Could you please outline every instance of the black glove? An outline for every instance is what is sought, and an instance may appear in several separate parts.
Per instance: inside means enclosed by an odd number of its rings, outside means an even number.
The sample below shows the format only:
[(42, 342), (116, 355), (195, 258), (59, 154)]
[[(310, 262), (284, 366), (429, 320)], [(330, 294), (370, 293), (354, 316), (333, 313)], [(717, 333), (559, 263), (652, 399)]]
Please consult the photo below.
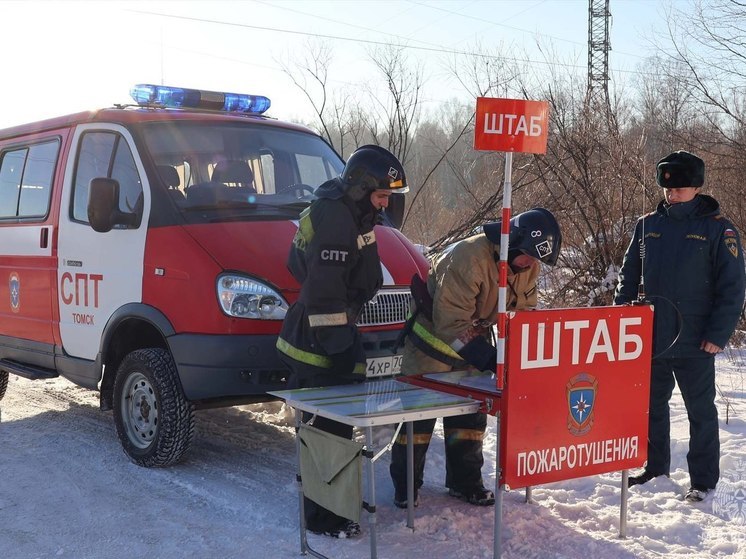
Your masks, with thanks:
[(349, 347), (346, 351), (328, 356), (332, 361), (332, 366), (329, 372), (337, 378), (338, 382), (351, 383), (355, 382), (361, 376), (363, 380), (365, 375), (359, 375), (354, 373), (358, 359), (357, 353), (353, 347)]
[(355, 331), (353, 327), (349, 325), (340, 325), (336, 326), (324, 326), (314, 328), (315, 336), (318, 343), (327, 355), (332, 355), (342, 353), (349, 349), (353, 344), (355, 337)]
[(462, 347), (458, 354), (471, 365), (482, 371), (496, 369), (497, 350), (483, 336), (477, 336)]

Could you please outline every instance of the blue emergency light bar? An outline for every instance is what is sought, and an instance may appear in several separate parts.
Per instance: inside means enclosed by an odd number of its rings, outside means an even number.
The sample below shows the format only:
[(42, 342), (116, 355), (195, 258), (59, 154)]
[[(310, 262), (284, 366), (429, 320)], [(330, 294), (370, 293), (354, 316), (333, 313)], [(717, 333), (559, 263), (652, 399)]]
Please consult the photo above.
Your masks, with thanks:
[(260, 114), (269, 109), (271, 102), (267, 97), (254, 95), (229, 93), (146, 84), (138, 84), (133, 87), (130, 92), (131, 97), (141, 106), (160, 106), (172, 108), (198, 108), (231, 112), (236, 112)]

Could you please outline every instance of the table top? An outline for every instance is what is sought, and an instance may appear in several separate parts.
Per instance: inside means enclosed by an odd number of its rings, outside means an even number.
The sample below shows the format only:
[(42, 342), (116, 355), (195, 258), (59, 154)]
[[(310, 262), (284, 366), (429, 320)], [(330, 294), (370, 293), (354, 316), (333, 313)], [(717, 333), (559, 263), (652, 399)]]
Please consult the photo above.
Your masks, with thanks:
[(460, 387), (461, 388), (470, 388), (478, 390), (485, 393), (492, 393), (499, 397), (500, 393), (496, 387), (496, 379), (493, 373), (474, 370), (454, 370), (456, 371), (437, 373), (426, 373), (422, 375), (422, 378)]
[(291, 407), (332, 419), (356, 427), (365, 427), (467, 414), (477, 412), (481, 403), (475, 400), (431, 389), (418, 387), (391, 379), (369, 381), (359, 384), (277, 391), (273, 391), (268, 393), (286, 401)]

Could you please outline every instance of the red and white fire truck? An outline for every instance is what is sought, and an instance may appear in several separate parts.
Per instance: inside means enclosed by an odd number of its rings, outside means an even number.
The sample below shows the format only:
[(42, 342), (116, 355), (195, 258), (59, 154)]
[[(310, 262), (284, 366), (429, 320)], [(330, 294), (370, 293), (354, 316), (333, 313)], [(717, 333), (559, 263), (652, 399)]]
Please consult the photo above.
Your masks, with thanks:
[[(169, 466), (182, 458), (193, 441), (195, 409), (269, 400), (267, 391), (284, 389), (287, 373), (276, 356), (275, 344), (285, 312), (300, 291), (285, 264), (300, 212), (312, 201), (315, 187), (340, 173), (345, 163), (321, 137), (306, 128), (263, 116), (270, 103), (266, 97), (143, 85), (131, 91), (137, 104), (69, 115), (0, 131), (0, 399), (7, 389), (9, 372), (34, 380), (62, 376), (76, 384), (99, 391), (101, 410), (113, 410), (118, 437), (131, 460), (143, 466)], [(389, 223), (376, 231), (386, 284), (364, 310), (358, 323), (365, 335), (369, 377), (397, 372), (400, 357), (391, 351), (408, 309), (410, 277), (428, 266), (422, 254), (396, 229), (403, 213), (403, 195), (394, 195), (387, 217)]]

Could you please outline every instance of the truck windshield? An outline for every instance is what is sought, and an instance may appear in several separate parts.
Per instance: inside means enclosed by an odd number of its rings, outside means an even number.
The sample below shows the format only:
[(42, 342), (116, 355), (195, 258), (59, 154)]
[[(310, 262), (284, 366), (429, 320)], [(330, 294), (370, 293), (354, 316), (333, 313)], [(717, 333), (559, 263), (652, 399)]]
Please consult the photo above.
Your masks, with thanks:
[(181, 211), (235, 208), (244, 205), (248, 207), (277, 207), (312, 201), (317, 186), (341, 173), (344, 163), (333, 150), (320, 138), (312, 134), (276, 127), (251, 123), (215, 123), (171, 121), (149, 123), (142, 128), (146, 146), (154, 162), (161, 182), (168, 189)]

